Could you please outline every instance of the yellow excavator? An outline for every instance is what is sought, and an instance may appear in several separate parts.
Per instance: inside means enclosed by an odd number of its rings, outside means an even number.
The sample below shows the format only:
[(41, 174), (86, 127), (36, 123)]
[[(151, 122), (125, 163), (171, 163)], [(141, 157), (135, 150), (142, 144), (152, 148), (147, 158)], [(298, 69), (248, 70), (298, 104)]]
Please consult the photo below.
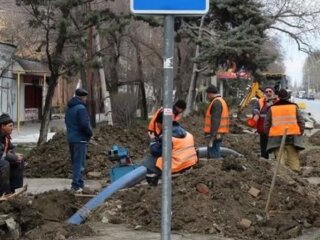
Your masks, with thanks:
[[(261, 74), (259, 79), (253, 81), (252, 85), (249, 88), (246, 95), (244, 97), (240, 103), (238, 107), (238, 114), (242, 112), (251, 102), (254, 98), (258, 99), (264, 96), (262, 89), (268, 86), (274, 88), (276, 92), (280, 89), (282, 88), (287, 89), (288, 83), (288, 81), (286, 75), (281, 73), (275, 73), (265, 72)], [(305, 104), (301, 103), (302, 104), (298, 104), (300, 109), (304, 109), (306, 108)]]
[[(254, 80), (252, 84), (249, 88), (246, 95), (244, 97), (238, 107), (238, 113), (237, 115), (239, 120), (245, 120), (240, 118), (244, 110), (249, 106), (247, 105), (251, 104), (254, 99), (256, 100), (264, 96), (262, 89), (268, 86), (272, 87), (275, 89), (276, 93), (279, 89), (284, 88), (286, 89), (288, 85), (287, 79), (285, 75), (280, 73), (263, 73), (261, 79), (257, 80)], [(310, 113), (305, 112), (306, 106), (307, 105), (303, 102), (299, 103), (297, 103), (300, 109), (305, 120), (306, 128), (307, 129), (313, 129), (314, 127), (315, 122), (310, 115)], [(246, 114), (246, 120), (248, 120), (248, 116), (252, 114), (248, 114), (247, 116)]]

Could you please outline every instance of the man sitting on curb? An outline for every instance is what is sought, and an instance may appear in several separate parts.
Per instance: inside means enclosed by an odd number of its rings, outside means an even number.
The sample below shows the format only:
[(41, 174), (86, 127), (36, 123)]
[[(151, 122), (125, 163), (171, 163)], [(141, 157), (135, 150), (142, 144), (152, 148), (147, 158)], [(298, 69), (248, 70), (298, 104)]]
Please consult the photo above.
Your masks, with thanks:
[(13, 121), (8, 114), (2, 114), (0, 117), (0, 197), (4, 194), (14, 193), (16, 188), (21, 188), (23, 185), (23, 177), (24, 163), (25, 159), (24, 159), (23, 155), (14, 152), (14, 147), (11, 142), (11, 136), (13, 129)]

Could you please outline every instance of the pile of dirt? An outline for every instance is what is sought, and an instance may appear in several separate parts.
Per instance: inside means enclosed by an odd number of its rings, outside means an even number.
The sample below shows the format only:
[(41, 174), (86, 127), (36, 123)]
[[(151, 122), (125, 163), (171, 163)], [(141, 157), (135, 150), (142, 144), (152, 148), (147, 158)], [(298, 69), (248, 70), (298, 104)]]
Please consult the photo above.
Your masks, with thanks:
[[(128, 129), (124, 129), (120, 127), (112, 127), (106, 124), (100, 124), (94, 131), (94, 136), (89, 144), (85, 172), (101, 172), (104, 179), (106, 178), (107, 170), (115, 164), (108, 160), (107, 153), (114, 144), (128, 148), (132, 159), (136, 160), (141, 160), (148, 150), (148, 138), (145, 129), (145, 127), (140, 124), (135, 125), (134, 128)], [(44, 177), (48, 178), (52, 177), (71, 178), (71, 165), (68, 145), (65, 132), (58, 132), (51, 140), (44, 144), (31, 150), (27, 157), (28, 161), (28, 165), (26, 169), (26, 177)]]
[[(272, 198), (270, 210), (270, 220), (265, 217), (264, 209), (273, 173), (273, 162), (260, 160), (257, 154), (260, 150), (259, 145), (259, 138), (257, 134), (242, 133), (247, 128), (236, 121), (232, 121), (232, 133), (225, 136), (222, 146), (232, 148), (245, 156), (241, 158), (228, 157), (222, 161), (201, 162), (194, 168), (189, 170), (173, 180), (173, 190), (172, 227), (174, 231), (197, 233), (218, 234), (239, 239), (284, 239), (298, 236), (304, 228), (320, 227), (320, 201), (318, 189), (314, 189), (302, 176), (283, 169), (277, 180)], [(119, 192), (101, 209), (92, 217), (113, 223), (124, 223), (159, 232), (161, 219), (161, 186), (151, 188), (147, 186), (140, 186)], [(108, 169), (113, 164), (106, 158), (106, 152), (114, 143), (128, 148), (134, 161), (139, 162), (148, 152), (148, 141), (145, 124), (138, 124), (130, 129), (125, 129), (101, 124), (95, 131), (93, 140), (90, 144), (86, 172), (94, 171), (104, 173), (100, 178), (106, 179)], [(71, 172), (67, 141), (64, 133), (59, 133), (48, 143), (32, 150), (28, 158), (29, 164), (27, 171), (27, 177), (70, 177)], [(203, 131), (203, 119), (197, 115), (182, 119), (181, 125), (194, 135), (196, 146), (205, 146), (205, 141)], [(319, 150), (313, 149), (301, 153), (302, 166), (314, 168), (312, 174), (320, 171), (320, 163), (316, 161)], [(39, 218), (42, 222), (35, 224), (31, 222), (25, 226), (41, 225), (45, 229), (44, 219), (50, 219), (51, 217)], [(45, 195), (42, 204), (46, 202), (46, 198), (51, 196)], [(12, 210), (19, 215), (19, 210)], [(40, 210), (33, 212), (42, 214)], [(56, 202), (60, 197), (56, 195)], [(65, 235), (70, 231), (66, 230)], [(68, 206), (67, 202), (63, 203)]]
[(79, 207), (83, 205), (83, 199), (78, 199), (73, 195), (66, 191), (62, 192), (54, 191), (34, 196), (21, 196), (9, 201), (1, 202), (0, 207), (0, 219), (4, 220), (0, 222), (0, 239), (17, 239), (40, 240), (44, 239), (53, 240), (58, 240), (65, 239), (72, 236), (89, 236), (93, 234), (93, 231), (87, 225), (75, 226), (67, 225), (65, 222)]
[(320, 146), (320, 131), (318, 131), (315, 133), (311, 136), (310, 135), (309, 142), (314, 145)]
[(301, 165), (301, 166), (305, 167), (303, 169), (303, 177), (319, 177), (320, 175), (320, 157), (319, 159), (320, 152), (320, 148), (312, 148), (314, 149), (306, 150), (301, 152), (299, 157)]
[[(98, 125), (94, 132), (93, 140), (89, 143), (85, 172), (101, 172), (104, 179), (108, 177), (108, 170), (115, 164), (108, 160), (106, 153), (110, 150), (113, 144), (128, 148), (130, 155), (134, 162), (140, 162), (149, 152), (148, 138), (146, 128), (146, 124), (138, 123), (129, 129), (115, 126), (112, 127), (104, 123)], [(58, 132), (51, 140), (44, 144), (31, 150), (27, 157), (28, 161), (28, 165), (26, 169), (26, 177), (49, 177), (71, 178), (71, 165), (68, 145), (65, 132)], [(202, 130), (203, 126), (203, 118), (197, 115), (193, 115), (187, 118), (183, 118), (181, 122), (182, 126), (194, 135), (196, 146), (205, 146), (205, 142), (204, 135)], [(229, 144), (227, 139), (224, 143), (227, 147), (232, 147), (237, 146), (239, 142), (247, 141), (247, 137), (242, 137), (238, 136), (242, 139)], [(241, 124), (234, 120), (232, 126), (232, 131), (237, 133), (242, 132)], [(228, 139), (233, 137), (226, 136)], [(88, 174), (87, 179), (91, 178)]]
[[(172, 230), (180, 232), (214, 234), (219, 234), (237, 239), (285, 239), (299, 236), (304, 228), (320, 227), (320, 198), (317, 192), (297, 175), (283, 169), (277, 180), (273, 194), (270, 209), (270, 219), (266, 218), (264, 213), (267, 197), (273, 174), (272, 170), (273, 166), (271, 162), (245, 158), (234, 158), (230, 157), (220, 161), (212, 161), (202, 162), (196, 167), (186, 172), (173, 180)], [(123, 223), (130, 224), (135, 227), (139, 226), (146, 230), (159, 231), (161, 222), (161, 187), (152, 187), (144, 186), (121, 191), (106, 205), (104, 210), (97, 213), (97, 217), (105, 217), (112, 223)]]

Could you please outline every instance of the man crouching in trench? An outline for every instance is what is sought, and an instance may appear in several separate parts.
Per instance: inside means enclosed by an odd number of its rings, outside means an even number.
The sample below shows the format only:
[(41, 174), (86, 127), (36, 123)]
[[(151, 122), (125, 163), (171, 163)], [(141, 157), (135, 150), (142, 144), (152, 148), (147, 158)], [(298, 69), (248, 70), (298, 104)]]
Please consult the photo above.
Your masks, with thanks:
[[(196, 150), (195, 148), (193, 135), (180, 126), (179, 122), (173, 121), (172, 132), (172, 164), (171, 162), (172, 173), (177, 173), (187, 169), (195, 165), (198, 161)], [(152, 133), (148, 133), (151, 140), (150, 145), (150, 155), (145, 158), (142, 165), (147, 168), (146, 181), (152, 186), (157, 186), (158, 181), (161, 176), (163, 164), (162, 151), (162, 136), (156, 138)], [(156, 121), (157, 123), (162, 124), (162, 114)]]

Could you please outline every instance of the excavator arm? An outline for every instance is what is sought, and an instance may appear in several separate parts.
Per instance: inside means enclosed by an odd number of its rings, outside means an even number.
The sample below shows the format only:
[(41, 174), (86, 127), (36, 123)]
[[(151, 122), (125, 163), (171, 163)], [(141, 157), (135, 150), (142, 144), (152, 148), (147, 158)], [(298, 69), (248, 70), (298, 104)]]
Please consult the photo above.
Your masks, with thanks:
[(253, 82), (253, 83), (250, 87), (246, 95), (241, 102), (238, 107), (238, 111), (239, 113), (243, 111), (243, 109), (247, 107), (251, 101), (253, 97), (262, 98), (264, 94), (263, 93), (260, 89), (260, 85), (259, 82)]

